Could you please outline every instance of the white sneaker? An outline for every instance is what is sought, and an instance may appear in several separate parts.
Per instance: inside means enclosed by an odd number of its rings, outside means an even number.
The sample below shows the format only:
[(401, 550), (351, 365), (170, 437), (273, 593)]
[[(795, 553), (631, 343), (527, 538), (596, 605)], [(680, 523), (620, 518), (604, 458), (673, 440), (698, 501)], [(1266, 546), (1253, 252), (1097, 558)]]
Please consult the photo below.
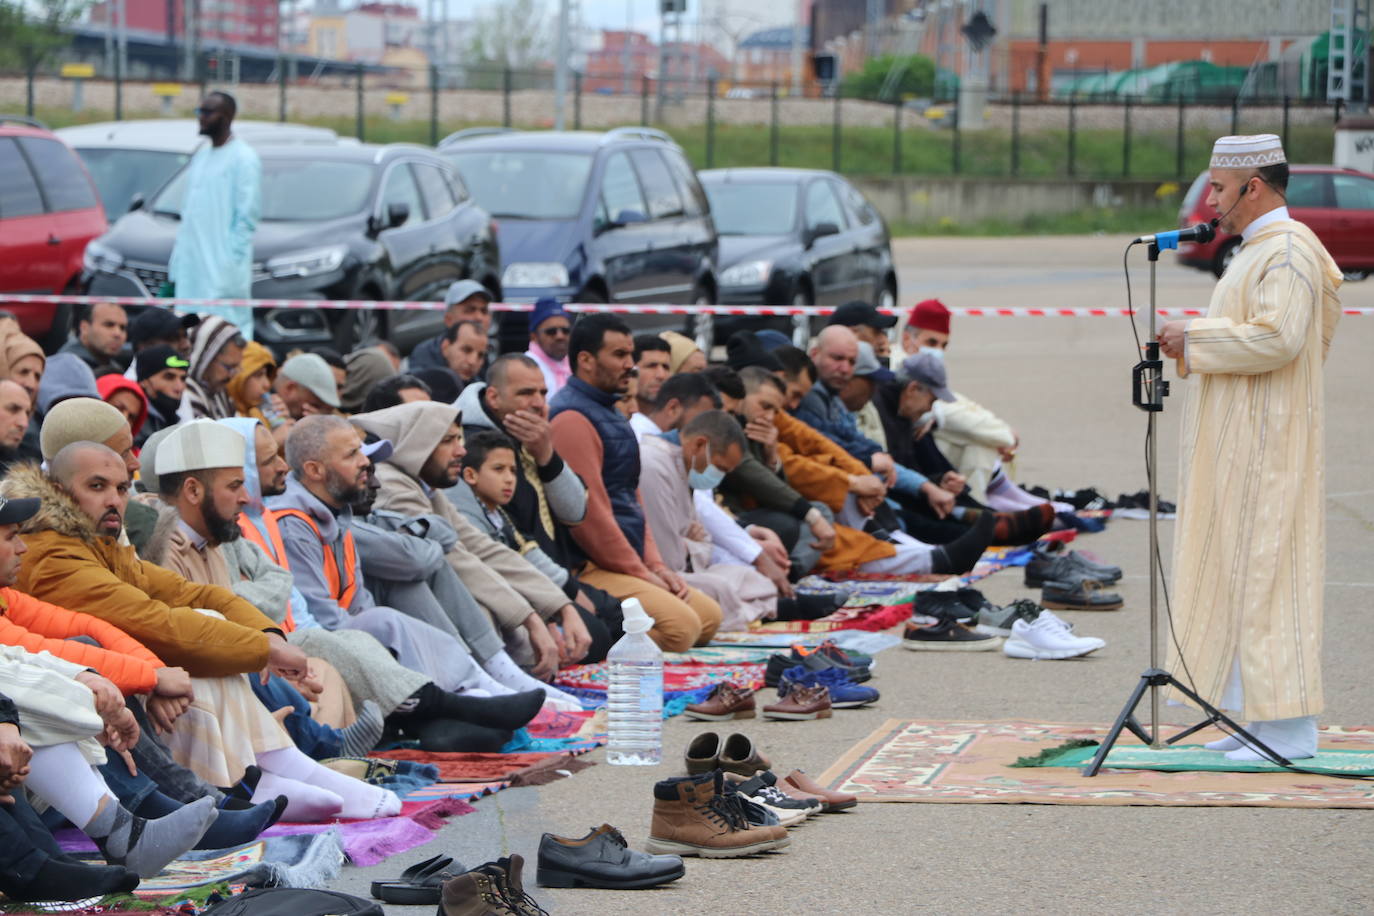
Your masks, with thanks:
[(1041, 660), (1054, 660), (1085, 656), (1105, 646), (1105, 641), (1098, 638), (1073, 636), (1065, 622), (1045, 611), (1032, 623), (1017, 619), (1012, 625), (1012, 634), (1003, 645), (1003, 653), (1008, 657)]

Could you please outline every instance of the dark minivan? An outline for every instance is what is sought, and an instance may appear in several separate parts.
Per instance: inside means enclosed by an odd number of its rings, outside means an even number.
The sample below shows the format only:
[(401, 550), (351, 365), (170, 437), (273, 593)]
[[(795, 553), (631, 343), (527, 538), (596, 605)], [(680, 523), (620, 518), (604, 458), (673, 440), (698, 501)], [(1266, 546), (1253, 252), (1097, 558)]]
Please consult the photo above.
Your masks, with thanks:
[[(499, 253), (491, 219), (471, 197), (451, 165), (428, 148), (404, 144), (358, 145), (257, 146), (263, 169), (260, 222), (253, 240), (253, 297), (277, 299), (442, 300), (451, 282), (471, 277), (500, 297)], [(187, 172), (183, 168), (145, 205), (122, 216), (106, 234), (86, 249), (86, 284), (90, 295), (156, 296), (167, 277), (167, 267), (176, 235)], [(356, 342), (387, 338), (404, 351), (442, 328), (442, 311), (339, 310), (298, 308), (255, 310), (255, 338), (279, 354), (298, 347), (330, 345), (347, 352)]]
[[(717, 239), (706, 197), (681, 149), (661, 131), (639, 128), (618, 128), (605, 133), (496, 131), (462, 132), (441, 142), (439, 152), (455, 165), (474, 197), (498, 222), (502, 260), (501, 284), (507, 301), (528, 302), (550, 295), (564, 302), (706, 304), (715, 302)], [(525, 316), (512, 313), (501, 329), (503, 349), (526, 347)], [(647, 315), (634, 323), (643, 329), (681, 328), (680, 318)]]

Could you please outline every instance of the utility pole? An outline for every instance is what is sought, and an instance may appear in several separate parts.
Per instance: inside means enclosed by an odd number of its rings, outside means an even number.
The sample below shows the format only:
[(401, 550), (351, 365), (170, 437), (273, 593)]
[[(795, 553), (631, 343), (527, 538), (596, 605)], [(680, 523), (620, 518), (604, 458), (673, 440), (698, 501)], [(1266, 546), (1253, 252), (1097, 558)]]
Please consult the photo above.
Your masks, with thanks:
[(802, 71), (803, 63), (802, 39), (805, 26), (802, 0), (793, 0), (793, 20), (790, 55), (791, 85), (790, 94), (795, 97), (801, 97), (803, 93)]
[(557, 44), (555, 68), (554, 107), (554, 130), (561, 131), (565, 130), (565, 107), (569, 64), (570, 44), (568, 39), (569, 17), (569, 0), (559, 0), (559, 7), (557, 23)]

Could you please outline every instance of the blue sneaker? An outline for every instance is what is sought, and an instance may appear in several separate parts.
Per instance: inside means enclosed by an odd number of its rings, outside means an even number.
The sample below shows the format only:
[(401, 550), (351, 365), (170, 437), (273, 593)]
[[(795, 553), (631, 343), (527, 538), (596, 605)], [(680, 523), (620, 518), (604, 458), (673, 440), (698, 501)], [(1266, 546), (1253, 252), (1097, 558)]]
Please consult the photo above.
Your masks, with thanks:
[(785, 671), (779, 682), (778, 689), (780, 697), (785, 697), (793, 685), (811, 687), (824, 686), (830, 691), (832, 708), (857, 708), (876, 702), (880, 696), (879, 690), (873, 688), (857, 685), (841, 669), (833, 668), (818, 671), (808, 670), (800, 665)]

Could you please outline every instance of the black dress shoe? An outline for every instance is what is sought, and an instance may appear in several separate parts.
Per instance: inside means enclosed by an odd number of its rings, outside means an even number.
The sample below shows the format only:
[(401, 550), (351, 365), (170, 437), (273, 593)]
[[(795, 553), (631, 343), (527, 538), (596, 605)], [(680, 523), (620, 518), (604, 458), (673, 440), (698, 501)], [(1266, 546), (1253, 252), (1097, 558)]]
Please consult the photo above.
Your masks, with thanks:
[(609, 825), (604, 825), (581, 838), (572, 839), (543, 834), (538, 853), (537, 883), (541, 886), (562, 888), (583, 887), (614, 889), (636, 889), (652, 887), (676, 880), (685, 874), (685, 865), (678, 855), (652, 855), (629, 849), (622, 833)]

